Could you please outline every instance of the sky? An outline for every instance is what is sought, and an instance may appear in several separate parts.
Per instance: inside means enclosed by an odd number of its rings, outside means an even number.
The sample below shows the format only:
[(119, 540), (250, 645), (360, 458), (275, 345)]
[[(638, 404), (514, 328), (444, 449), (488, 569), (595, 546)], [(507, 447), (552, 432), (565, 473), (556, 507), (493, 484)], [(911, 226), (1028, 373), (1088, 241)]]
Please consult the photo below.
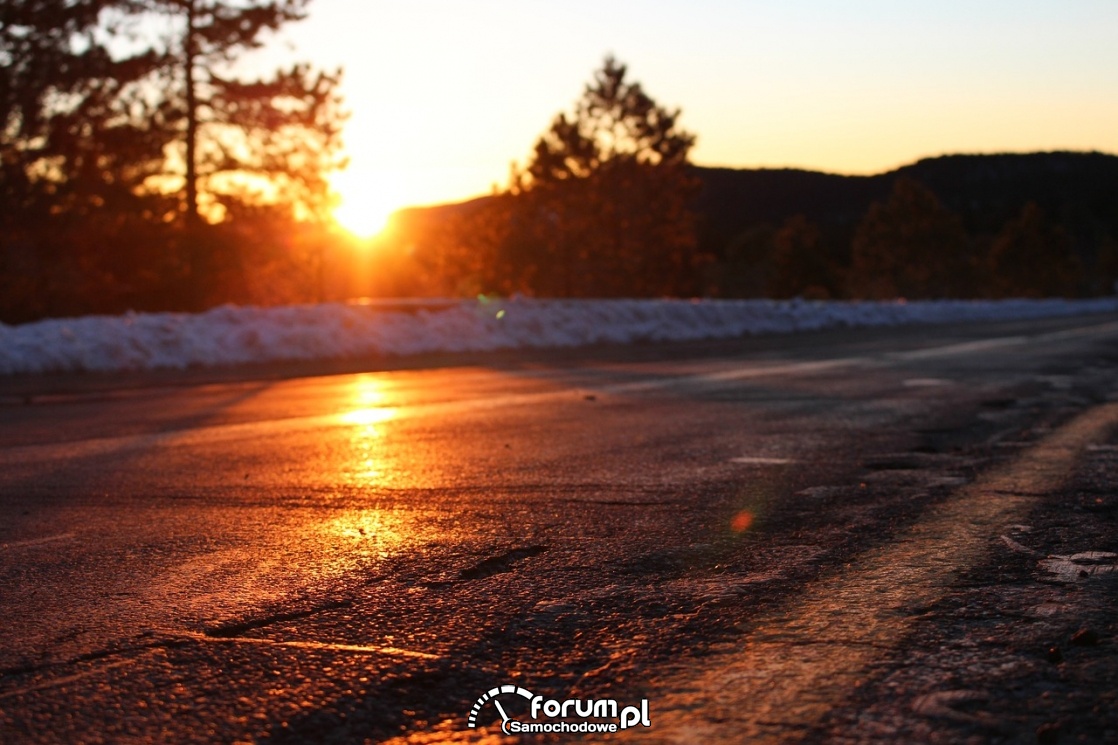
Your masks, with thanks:
[(1111, 0), (829, 1), (625, 0), (311, 0), (308, 19), (288, 27), (248, 64), (262, 67), (305, 60), (324, 68), (344, 67), (343, 94), (351, 117), (344, 132), (350, 167), (333, 180), (343, 202), (338, 219), (357, 233), (374, 233), (393, 209), (465, 200), (506, 185), (511, 162), (522, 162), (558, 112), (570, 109), (607, 54), (614, 54), (659, 104), (684, 111), (680, 123), (698, 137), (691, 159), (702, 166), (794, 167), (848, 174), (880, 173), (925, 157), (953, 153), (1095, 150), (1118, 154), (1118, 2)]

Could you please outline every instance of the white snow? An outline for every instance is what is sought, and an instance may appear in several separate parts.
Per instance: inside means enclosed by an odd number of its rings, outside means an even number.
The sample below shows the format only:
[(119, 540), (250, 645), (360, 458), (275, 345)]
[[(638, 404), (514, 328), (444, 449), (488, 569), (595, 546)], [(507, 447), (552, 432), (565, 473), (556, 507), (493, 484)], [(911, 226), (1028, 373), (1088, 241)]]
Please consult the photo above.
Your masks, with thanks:
[(201, 314), (147, 313), (45, 320), (18, 326), (0, 325), (0, 375), (62, 371), (115, 371), (238, 365), (250, 363), (540, 347), (569, 347), (589, 344), (714, 339), (840, 327), (1025, 319), (1118, 311), (1118, 297), (1088, 300), (1060, 300), (840, 302), (749, 300), (537, 300), (521, 298), (490, 300), (333, 304), (265, 308), (224, 306)]

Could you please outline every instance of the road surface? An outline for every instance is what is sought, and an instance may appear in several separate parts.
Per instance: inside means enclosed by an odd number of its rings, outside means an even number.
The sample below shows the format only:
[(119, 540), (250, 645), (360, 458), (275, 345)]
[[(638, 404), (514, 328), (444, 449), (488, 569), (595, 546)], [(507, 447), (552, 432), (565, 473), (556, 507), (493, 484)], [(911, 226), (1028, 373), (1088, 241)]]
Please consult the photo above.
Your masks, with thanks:
[(1101, 741), (1118, 735), (1114, 604), (1118, 460), (1118, 318), (1098, 316), (1037, 322), (830, 332), (723, 342), (505, 355), (376, 372), (278, 378), (270, 371), (0, 381), (0, 742), (516, 742), (539, 736), (502, 737), (504, 721), (575, 722), (576, 704), (550, 719), (540, 706), (550, 700), (613, 701), (646, 717), (611, 738), (655, 742)]

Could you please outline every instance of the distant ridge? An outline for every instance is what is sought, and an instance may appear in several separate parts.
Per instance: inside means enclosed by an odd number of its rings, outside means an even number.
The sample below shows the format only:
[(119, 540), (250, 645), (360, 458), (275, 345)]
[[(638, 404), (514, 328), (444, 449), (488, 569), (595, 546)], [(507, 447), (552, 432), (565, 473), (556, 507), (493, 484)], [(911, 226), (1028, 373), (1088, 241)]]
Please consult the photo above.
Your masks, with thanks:
[[(842, 175), (802, 169), (746, 169), (694, 166), (703, 186), (695, 206), (702, 219), (703, 242), (709, 250), (751, 226), (765, 223), (776, 225), (797, 214), (830, 228), (854, 227), (874, 201), (886, 199), (896, 179), (908, 176), (932, 190), (947, 206), (961, 215), (969, 231), (994, 232), (1008, 219), (1013, 218), (1028, 201), (1036, 202), (1051, 218), (1064, 222), (1094, 222), (1118, 237), (1118, 156), (1097, 152), (1060, 151), (1017, 154), (956, 154), (931, 157), (877, 175)], [(461, 202), (402, 209), (395, 216), (398, 224), (420, 230), (441, 218), (475, 209), (492, 198), (487, 196)]]
[[(693, 204), (697, 219), (697, 271), (685, 280), (697, 295), (717, 297), (786, 297), (798, 294), (830, 298), (870, 296), (854, 282), (855, 238), (873, 203), (888, 201), (900, 179), (916, 182), (959, 218), (962, 238), (951, 250), (967, 252), (953, 288), (926, 291), (962, 296), (991, 297), (1003, 292), (1034, 293), (1110, 294), (1118, 277), (1118, 156), (1096, 152), (1043, 152), (1020, 154), (959, 154), (928, 158), (877, 175), (839, 175), (800, 169), (747, 169), (692, 167), (701, 185)], [(443, 270), (447, 267), (469, 267), (470, 256), (485, 256), (490, 242), (517, 218), (506, 209), (489, 209), (499, 197), (488, 196), (458, 203), (402, 210), (394, 218), (382, 255), (383, 276), (403, 277), (379, 292), (388, 295), (458, 294), (473, 280), (466, 294), (492, 280), (475, 281), (480, 270)], [(1036, 240), (1059, 242), (1066, 258), (1063, 273), (1078, 277), (1059, 289), (999, 289), (992, 281), (991, 251), (1007, 230), (1014, 230), (1027, 213)], [(780, 235), (815, 236), (808, 250), (798, 243), (793, 259), (776, 257)], [(1046, 263), (1031, 280), (1060, 271)]]
[(1094, 152), (1044, 152), (1023, 154), (948, 155), (924, 159), (885, 173), (867, 176), (852, 176), (793, 169), (742, 169), (695, 167), (704, 185), (696, 207), (703, 219), (703, 242), (710, 245), (727, 239), (753, 225), (764, 223), (777, 225), (798, 213), (828, 228), (854, 227), (874, 201), (886, 199), (896, 179), (906, 177), (922, 183), (962, 217), (968, 229), (974, 232), (995, 232), (1030, 200), (1037, 203), (1051, 218), (1064, 222), (1097, 222), (1118, 237), (1118, 156)]

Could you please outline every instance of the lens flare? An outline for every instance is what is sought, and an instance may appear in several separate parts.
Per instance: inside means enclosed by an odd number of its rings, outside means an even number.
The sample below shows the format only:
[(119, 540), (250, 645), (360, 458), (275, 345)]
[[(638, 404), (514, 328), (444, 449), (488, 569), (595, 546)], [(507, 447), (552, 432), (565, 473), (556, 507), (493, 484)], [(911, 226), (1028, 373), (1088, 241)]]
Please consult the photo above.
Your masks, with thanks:
[(747, 510), (742, 510), (735, 514), (731, 520), (731, 528), (734, 532), (739, 533), (747, 531), (752, 525), (754, 518), (753, 513)]

